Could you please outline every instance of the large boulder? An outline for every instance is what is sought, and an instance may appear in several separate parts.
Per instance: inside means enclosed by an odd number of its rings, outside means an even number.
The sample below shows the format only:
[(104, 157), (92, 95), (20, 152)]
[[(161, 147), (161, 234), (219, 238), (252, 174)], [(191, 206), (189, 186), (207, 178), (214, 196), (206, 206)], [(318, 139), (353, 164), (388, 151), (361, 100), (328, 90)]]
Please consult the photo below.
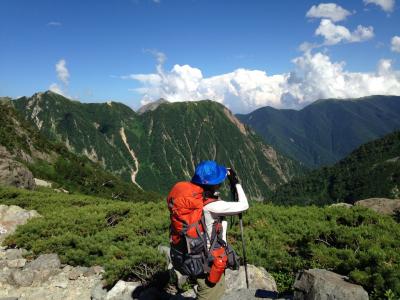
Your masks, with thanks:
[(16, 229), (18, 225), (22, 225), (26, 223), (30, 218), (41, 216), (34, 210), (29, 211), (14, 205), (8, 206), (4, 205), (0, 205), (0, 245), (5, 238), (5, 237), (13, 233)]
[(324, 269), (311, 269), (298, 273), (294, 286), (294, 300), (350, 300), (348, 299), (357, 300), (369, 300), (368, 293), (361, 286), (348, 282), (346, 277)]
[(34, 178), (31, 172), (21, 163), (13, 159), (12, 155), (9, 153), (5, 147), (0, 145), (0, 185), (4, 185), (17, 187), (22, 188), (33, 189), (35, 186)]
[[(276, 293), (277, 291), (277, 286), (275, 281), (273, 277), (263, 268), (248, 264), (247, 268), (248, 270), (249, 287), (250, 289), (266, 291)], [(233, 270), (227, 269), (225, 273), (226, 289), (225, 293), (228, 294), (242, 289), (246, 289), (245, 269), (242, 265), (239, 270)]]
[(362, 200), (356, 202), (355, 205), (360, 206), (362, 206), (373, 210), (381, 214), (385, 214), (392, 215), (396, 213), (396, 211), (400, 212), (400, 199), (375, 198), (371, 198)]

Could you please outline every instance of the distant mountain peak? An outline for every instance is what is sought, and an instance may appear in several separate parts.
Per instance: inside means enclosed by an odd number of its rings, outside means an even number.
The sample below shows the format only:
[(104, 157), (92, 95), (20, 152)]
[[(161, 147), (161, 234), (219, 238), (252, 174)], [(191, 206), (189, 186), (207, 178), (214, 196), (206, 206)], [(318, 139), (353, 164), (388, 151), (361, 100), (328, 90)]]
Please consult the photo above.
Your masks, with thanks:
[(153, 111), (159, 107), (157, 106), (159, 106), (164, 103), (171, 103), (165, 99), (161, 98), (159, 100), (152, 102), (149, 103), (142, 106), (137, 112), (138, 114), (142, 114), (148, 111)]

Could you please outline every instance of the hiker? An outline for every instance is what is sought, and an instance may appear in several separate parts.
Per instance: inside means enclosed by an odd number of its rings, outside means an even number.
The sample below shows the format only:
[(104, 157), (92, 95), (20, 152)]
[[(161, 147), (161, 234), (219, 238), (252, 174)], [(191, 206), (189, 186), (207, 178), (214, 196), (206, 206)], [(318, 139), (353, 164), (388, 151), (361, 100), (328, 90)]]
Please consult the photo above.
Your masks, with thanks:
[[(196, 168), (191, 182), (178, 182), (172, 189), (167, 198), (168, 207), (170, 211), (171, 225), (170, 239), (171, 245), (171, 259), (175, 269), (191, 278), (196, 279), (198, 286), (197, 299), (217, 300), (221, 298), (225, 289), (225, 281), (224, 272), (226, 268), (238, 269), (239, 265), (237, 257), (231, 246), (226, 241), (227, 222), (222, 217), (238, 214), (248, 209), (249, 205), (246, 196), (234, 170), (219, 165), (214, 161), (203, 161)], [(220, 199), (218, 191), (227, 176), (232, 190), (236, 190), (238, 197), (238, 202), (228, 202)]]

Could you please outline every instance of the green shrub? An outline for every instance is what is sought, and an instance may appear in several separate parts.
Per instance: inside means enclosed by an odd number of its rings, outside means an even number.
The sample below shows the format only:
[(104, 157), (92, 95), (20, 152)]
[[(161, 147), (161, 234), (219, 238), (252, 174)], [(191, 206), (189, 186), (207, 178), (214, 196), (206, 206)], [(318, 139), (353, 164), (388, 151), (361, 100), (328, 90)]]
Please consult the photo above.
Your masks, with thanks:
[[(390, 217), (380, 215), (361, 207), (354, 207), (350, 209), (339, 207), (284, 207), (254, 203), (243, 217), (248, 262), (265, 268), (274, 275), (281, 292), (290, 290), (297, 272), (302, 269), (313, 268), (323, 268), (348, 276), (353, 282), (363, 285), (373, 298), (384, 298), (388, 290), (398, 298), (400, 294), (400, 226)], [(169, 214), (165, 202), (135, 203), (109, 200), (81, 195), (68, 195), (45, 192), (30, 192), (22, 190), (0, 188), (0, 203), (18, 205), (25, 208), (35, 209), (45, 217), (31, 220), (26, 225), (19, 227), (15, 234), (7, 238), (6, 243), (10, 246), (16, 245), (30, 250), (37, 254), (45, 252), (57, 252), (64, 263), (76, 265), (90, 265), (99, 264), (105, 266), (107, 279), (110, 284), (120, 278), (137, 278), (146, 280), (165, 267), (164, 257), (157, 251), (158, 244), (168, 245)], [(228, 233), (228, 238), (241, 255), (240, 231), (237, 222)]]

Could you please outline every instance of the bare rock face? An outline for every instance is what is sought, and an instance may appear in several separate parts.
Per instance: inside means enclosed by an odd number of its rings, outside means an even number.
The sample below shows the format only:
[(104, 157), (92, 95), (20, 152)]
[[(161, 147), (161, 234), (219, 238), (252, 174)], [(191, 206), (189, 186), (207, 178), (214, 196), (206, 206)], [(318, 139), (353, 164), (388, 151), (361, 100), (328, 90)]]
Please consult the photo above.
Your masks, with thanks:
[(4, 299), (13, 298), (21, 300), (36, 300), (41, 299), (45, 300), (56, 299), (91, 299), (92, 290), (97, 286), (102, 287), (102, 277), (101, 273), (105, 271), (98, 266), (94, 267), (92, 272), (88, 272), (89, 268), (67, 266), (62, 267), (59, 258), (56, 254), (45, 254), (28, 263), (22, 256), (28, 252), (22, 249), (8, 249), (0, 248), (0, 299)]
[(343, 276), (327, 270), (319, 269), (311, 269), (298, 273), (294, 286), (295, 291), (294, 294), (294, 300), (346, 300), (350, 299), (355, 300), (369, 300), (368, 293), (361, 286), (347, 282), (347, 277)]
[(391, 215), (395, 214), (396, 211), (400, 211), (400, 199), (375, 198), (368, 198), (370, 199), (361, 200), (356, 202), (355, 205), (360, 206), (362, 206), (373, 210), (381, 214), (386, 214)]
[(35, 186), (34, 178), (31, 172), (21, 163), (14, 160), (8, 156), (2, 151), (3, 147), (0, 147), (0, 185), (5, 185), (12, 186), (20, 188), (33, 189)]
[[(277, 292), (277, 287), (276, 283), (274, 279), (265, 269), (261, 267), (257, 267), (249, 264), (248, 268), (249, 288), (257, 290), (262, 290), (272, 292)], [(242, 289), (246, 289), (245, 270), (242, 265), (239, 270), (233, 270), (227, 269), (225, 273), (226, 289), (225, 293), (228, 294)]]
[(9, 206), (4, 205), (0, 205), (0, 245), (5, 238), (5, 237), (11, 234), (15, 231), (17, 226), (24, 224), (30, 219), (34, 217), (39, 217), (40, 215), (34, 210), (29, 211), (13, 205)]

